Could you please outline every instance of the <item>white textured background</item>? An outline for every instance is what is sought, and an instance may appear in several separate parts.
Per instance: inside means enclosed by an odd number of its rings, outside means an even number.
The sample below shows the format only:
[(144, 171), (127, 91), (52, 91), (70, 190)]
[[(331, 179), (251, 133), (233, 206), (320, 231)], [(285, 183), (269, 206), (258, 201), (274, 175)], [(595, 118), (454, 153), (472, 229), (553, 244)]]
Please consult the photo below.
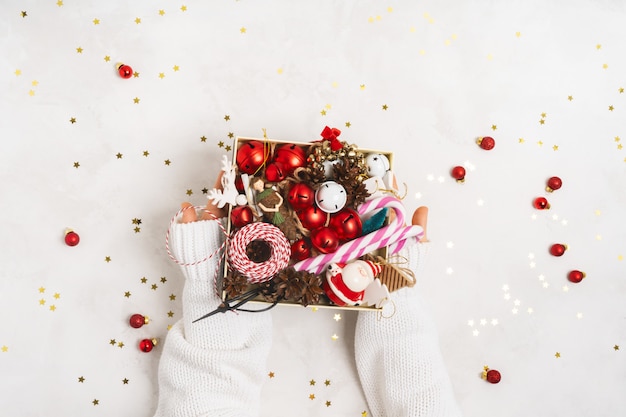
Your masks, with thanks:
[[(82, 1), (3, 1), (0, 7), (0, 211), (4, 220), (0, 260), (0, 414), (4, 416), (150, 416), (156, 405), (158, 348), (146, 355), (136, 345), (144, 337), (165, 338), (168, 326), (180, 318), (182, 278), (164, 251), (164, 233), (180, 202), (206, 203), (201, 189), (212, 186), (220, 158), (234, 136), (261, 136), (264, 127), (272, 139), (315, 141), (325, 125), (341, 128), (343, 140), (394, 153), (397, 176), (408, 185), (407, 208), (430, 205), (431, 255), (421, 282), (439, 326), (443, 353), (465, 416), (617, 416), (626, 414), (626, 260), (626, 151), (621, 148), (626, 139), (626, 7), (623, 1), (312, 1)], [(264, 416), (365, 416), (367, 409), (352, 363), (354, 312), (344, 312), (336, 322), (333, 311), (275, 308), (275, 335), (263, 400)], [(563, 188), (548, 196), (553, 209), (537, 212), (531, 204), (553, 174), (562, 177)], [(126, 318), (133, 313), (148, 314), (154, 322), (138, 330), (129, 328)], [(479, 379), (484, 364), (503, 372), (499, 386)], [(129, 63), (140, 75), (126, 81), (116, 74), (115, 62)], [(448, 173), (455, 164), (468, 167), (466, 184), (458, 185)], [(64, 228), (75, 228), (82, 242), (72, 249), (63, 243)], [(494, 136), (497, 147), (487, 153), (474, 144), (476, 136)], [(551, 257), (547, 248), (558, 241), (571, 246), (562, 258)], [(578, 285), (565, 279), (571, 269), (584, 270), (588, 277)]]

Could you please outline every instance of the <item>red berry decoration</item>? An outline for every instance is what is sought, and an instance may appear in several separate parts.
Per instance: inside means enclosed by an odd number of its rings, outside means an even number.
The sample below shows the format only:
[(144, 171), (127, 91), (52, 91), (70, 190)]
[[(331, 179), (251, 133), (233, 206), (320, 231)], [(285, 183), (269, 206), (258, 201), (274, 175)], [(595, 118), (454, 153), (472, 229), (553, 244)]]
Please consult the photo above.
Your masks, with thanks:
[(587, 275), (583, 272), (578, 270), (573, 270), (569, 272), (568, 276), (568, 280), (574, 283), (578, 283), (582, 281), (586, 276)]
[(561, 244), (553, 244), (550, 248), (550, 254), (554, 256), (559, 257), (563, 255), (568, 248), (567, 245)]
[(558, 177), (555, 176), (548, 179), (546, 189), (547, 192), (552, 192), (561, 188), (562, 184), (562, 180)]
[(329, 225), (337, 234), (340, 240), (345, 241), (351, 240), (361, 236), (362, 232), (362, 222), (357, 212), (349, 208), (345, 208), (332, 216)]
[(466, 176), (466, 171), (464, 167), (460, 166), (457, 166), (452, 169), (451, 174), (451, 175), (457, 182), (462, 183), (464, 182), (465, 174)]
[(336, 251), (339, 245), (339, 239), (335, 231), (327, 227), (321, 227), (311, 231), (310, 237), (312, 244), (318, 251), (325, 254), (332, 253)]
[(298, 212), (298, 217), (301, 222), (303, 227), (309, 230), (313, 230), (325, 225), (327, 220), (327, 214), (318, 207), (314, 205)]
[(542, 210), (546, 209), (550, 209), (550, 205), (547, 199), (543, 197), (537, 197), (533, 202), (533, 206), (537, 209)]
[(304, 183), (295, 183), (290, 189), (288, 193), (287, 198), (292, 207), (297, 211), (299, 211), (309, 207), (313, 205), (315, 200), (315, 193), (311, 187)]
[(144, 339), (140, 341), (139, 346), (140, 350), (147, 353), (151, 351), (157, 343), (157, 340), (153, 338), (154, 339)]
[(274, 152), (274, 161), (279, 163), (283, 166), (287, 173), (287, 174), (291, 174), (296, 168), (300, 167), (304, 167), (306, 164), (306, 154), (302, 148), (294, 144), (286, 144), (276, 148)]
[(118, 67), (118, 71), (120, 76), (125, 79), (129, 79), (133, 76), (133, 72), (132, 68), (128, 65), (124, 64), (120, 64)]
[(238, 206), (233, 208), (231, 212), (231, 217), (230, 215), (232, 225), (237, 228), (240, 228), (248, 224), (253, 222), (254, 216), (252, 210), (249, 206)]
[(149, 318), (140, 314), (134, 314), (130, 317), (129, 322), (130, 326), (134, 328), (140, 328), (144, 325), (147, 325), (149, 322)]
[(268, 151), (265, 145), (259, 141), (249, 141), (242, 144), (242, 145), (237, 151), (236, 162), (240, 172), (251, 175), (255, 174), (262, 165), (267, 161)]
[(65, 243), (69, 246), (75, 246), (79, 244), (80, 238), (78, 234), (70, 229), (67, 229), (65, 233), (65, 238), (64, 236)]
[(488, 369), (488, 368), (483, 372), (484, 378), (485, 380), (493, 384), (498, 384), (501, 380), (501, 373), (498, 371), (494, 369)]
[(287, 171), (283, 167), (282, 163), (274, 161), (267, 165), (265, 172), (266, 179), (270, 182), (279, 182), (285, 179), (287, 175)]
[(489, 150), (493, 149), (495, 145), (495, 141), (492, 137), (486, 136), (487, 137), (482, 137), (477, 139), (477, 143), (481, 148), (485, 150)]
[(311, 245), (309, 241), (305, 239), (300, 239), (296, 241), (291, 245), (291, 258), (297, 261), (301, 261), (310, 257), (311, 255)]

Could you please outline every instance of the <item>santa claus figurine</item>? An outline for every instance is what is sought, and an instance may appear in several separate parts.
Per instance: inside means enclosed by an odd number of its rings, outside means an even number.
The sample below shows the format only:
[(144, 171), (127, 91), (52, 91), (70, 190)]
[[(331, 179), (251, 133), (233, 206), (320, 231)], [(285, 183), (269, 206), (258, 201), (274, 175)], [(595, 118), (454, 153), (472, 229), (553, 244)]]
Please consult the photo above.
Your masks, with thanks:
[(364, 304), (380, 306), (389, 299), (389, 293), (387, 287), (383, 284), (376, 277), (382, 270), (381, 265), (370, 261), (355, 260), (346, 264), (340, 263), (333, 263), (328, 266), (326, 272), (326, 279), (323, 284), (323, 289), (330, 300), (335, 304), (339, 306), (354, 306)]

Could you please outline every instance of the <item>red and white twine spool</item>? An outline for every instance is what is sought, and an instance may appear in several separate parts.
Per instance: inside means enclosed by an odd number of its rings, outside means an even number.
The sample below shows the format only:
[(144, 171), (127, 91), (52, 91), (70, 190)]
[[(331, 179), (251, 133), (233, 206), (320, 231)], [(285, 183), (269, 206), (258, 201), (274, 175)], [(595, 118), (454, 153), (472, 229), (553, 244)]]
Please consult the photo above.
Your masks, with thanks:
[[(291, 250), (290, 243), (280, 229), (270, 224), (261, 222), (255, 222), (247, 225), (240, 229), (229, 242), (228, 249), (228, 258), (232, 267), (247, 278), (249, 282), (254, 284), (264, 282), (270, 280), (274, 275), (288, 266), (291, 254)], [(251, 260), (247, 255), (246, 250), (249, 244), (257, 240), (264, 241), (269, 245), (271, 252), (269, 259), (263, 262), (258, 263)]]

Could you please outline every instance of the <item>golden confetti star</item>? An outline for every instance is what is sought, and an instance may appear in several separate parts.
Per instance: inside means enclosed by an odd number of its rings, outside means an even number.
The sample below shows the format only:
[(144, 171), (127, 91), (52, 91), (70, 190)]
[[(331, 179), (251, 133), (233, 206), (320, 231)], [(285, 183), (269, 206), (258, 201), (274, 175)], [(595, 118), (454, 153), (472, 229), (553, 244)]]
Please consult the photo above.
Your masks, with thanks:
[(275, 377), (275, 373), (273, 372), (269, 372), (268, 375), (269, 378), (273, 378)]
[(620, 350), (619, 349), (619, 346), (618, 345), (614, 345), (613, 349), (616, 351)]
[(71, 119), (69, 120), (71, 124), (75, 124), (77, 121), (78, 120), (74, 117), (71, 117), (73, 118), (69, 118)]
[(491, 128), (493, 131), (497, 130), (497, 125), (492, 125)]
[(141, 280), (140, 280), (142, 284), (148, 283), (147, 282), (147, 278), (143, 277), (142, 276)]
[(320, 114), (323, 116), (325, 116), (327, 113), (325, 109), (324, 109), (320, 111)]
[(316, 383), (317, 382), (313, 379), (309, 381), (310, 386), (314, 386)]
[(348, 128), (352, 127), (351, 126), (351, 121), (350, 123), (349, 121), (345, 123), (345, 126)]
[(228, 135), (228, 137), (232, 139), (233, 137), (234, 139), (234, 134), (233, 132), (229, 132)]
[(152, 284), (151, 287), (152, 290), (157, 290), (158, 286), (157, 284)]
[(241, 27), (243, 28), (240, 28), (240, 32), (241, 34), (245, 34), (247, 30), (245, 27)]
[(35, 95), (35, 91), (33, 90), (29, 90), (29, 91), (28, 93), (30, 97), (31, 95), (31, 97)]
[(309, 399), (312, 400), (316, 399), (315, 398), (315, 393), (314, 395), (313, 393), (309, 395)]
[(165, 277), (161, 277), (160, 280), (161, 283), (165, 283), (167, 282), (167, 278)]
[(161, 72), (161, 74), (160, 72), (158, 76), (161, 80), (162, 79), (165, 77), (165, 74)]
[(621, 138), (618, 136), (617, 135), (614, 139), (615, 142), (620, 142)]
[(171, 162), (169, 159), (166, 159), (164, 162), (165, 165), (168, 166), (172, 163)]
[(326, 407), (330, 407), (332, 405), (331, 401), (326, 401), (325, 403)]
[(79, 162), (74, 162), (73, 164), (74, 168), (79, 168), (80, 166)]
[(542, 141), (538, 141), (537, 143), (540, 147), (543, 146), (543, 142)]
[(560, 358), (561, 356), (560, 352), (556, 352), (555, 354), (555, 358)]
[(191, 189), (187, 189), (186, 192), (187, 195), (190, 196), (194, 193), (193, 192)]
[(200, 140), (202, 141), (200, 142), (206, 142), (207, 138), (205, 136), (201, 136)]
[(106, 55), (104, 58), (105, 62), (110, 62), (110, 56)]
[(16, 69), (14, 73), (16, 76), (20, 76), (21, 75), (21, 71), (20, 69)]
[(58, 300), (60, 297), (60, 293), (56, 293), (53, 295), (53, 299), (54, 298)]
[(55, 305), (51, 305), (49, 308), (49, 310), (53, 312), (56, 311), (56, 307)]
[(110, 256), (106, 256), (105, 258), (105, 262), (109, 263), (110, 261), (111, 263), (111, 258)]
[(136, 71), (133, 73), (133, 77), (136, 78), (138, 78), (140, 75), (140, 73)]
[(92, 402), (94, 406), (98, 405), (99, 404), (99, 400), (95, 399), (92, 401)]
[(41, 287), (38, 289), (39, 293), (43, 293), (45, 292), (45, 288), (43, 287)]
[(331, 337), (332, 340), (334, 341), (338, 340), (339, 337), (335, 334), (334, 333)]
[(187, 11), (187, 7), (186, 5), (182, 5), (180, 9), (184, 12)]
[(539, 123), (542, 125), (545, 124), (545, 120), (541, 119), (540, 119)]
[(601, 44), (597, 44), (596, 47), (597, 50), (601, 49)]
[(95, 25), (99, 25), (100, 24), (100, 20), (96, 18), (93, 20), (93, 24)]
[(1, 347), (1, 351), (6, 353), (6, 351), (7, 353), (9, 349), (8, 346), (4, 345)]
[(176, 72), (180, 70), (180, 67), (178, 65), (174, 65), (173, 67), (173, 71)]
[(158, 12), (160, 16), (164, 16), (165, 15), (165, 11), (162, 9), (161, 8)]
[(62, 0), (58, 0), (56, 3), (58, 7), (59, 7), (63, 6), (63, 2)]
[(554, 151), (558, 151), (559, 147), (558, 145), (554, 145), (553, 148)]
[(138, 104), (140, 101), (141, 100), (137, 97), (136, 96), (133, 100), (134, 104)]
[(229, 145), (228, 144), (225, 148), (225, 150), (228, 151), (226, 152), (231, 151), (232, 147)]
[(516, 32), (515, 36), (519, 38), (521, 36), (521, 32), (517, 31), (519, 32)]
[(133, 229), (135, 233), (139, 233), (141, 230), (141, 228), (140, 227), (136, 227)]
[(147, 151), (143, 151), (143, 155), (144, 157), (148, 157), (149, 156), (149, 152), (146, 150)]
[(36, 80), (33, 80), (31, 83), (31, 85), (35, 87), (36, 86), (40, 83)]
[(124, 343), (122, 342), (118, 342), (117, 346), (120, 348), (123, 348), (124, 347)]
[(176, 300), (176, 296), (175, 294), (171, 294), (169, 297), (170, 301), (174, 301)]
[(82, 54), (83, 50), (83, 48), (81, 47), (77, 47), (76, 49), (77, 53)]
[(110, 340), (109, 344), (113, 346), (117, 343), (115, 339), (110, 339)]
[(218, 147), (223, 148), (225, 144), (224, 143), (223, 141), (219, 141), (218, 143)]
[(602, 65), (603, 69), (608, 69), (608, 64), (604, 63), (606, 64), (603, 64), (603, 67)]
[(125, 377), (122, 381), (124, 385), (125, 383), (125, 385), (128, 384), (129, 380), (126, 378)]
[(39, 304), (43, 306), (44, 304), (45, 306), (46, 300), (44, 299), (40, 299), (39, 302)]
[(363, 411), (361, 414), (361, 417), (367, 417), (368, 415), (367, 411)]
[(523, 144), (525, 142), (524, 138), (519, 138), (518, 141), (518, 143)]
[(230, 116), (229, 115), (225, 115), (224, 118), (225, 121), (229, 121), (230, 120)]
[(208, 193), (208, 189), (207, 188), (203, 188), (202, 191), (203, 194), (207, 194)]
[(140, 24), (141, 22), (141, 20), (138, 16), (134, 21), (136, 24)]
[(83, 376), (81, 376), (78, 378), (78, 382), (80, 383), (84, 383), (85, 379)]
[(624, 88), (622, 87), (620, 87), (618, 91), (619, 91), (620, 95), (622, 93), (624, 93)]
[(331, 385), (331, 381), (329, 380), (325, 380), (324, 384), (326, 385), (324, 386), (329, 386)]
[(385, 103), (383, 106), (382, 104), (382, 109), (385, 110), (389, 109), (388, 108), (388, 107)]
[(361, 90), (365, 90), (366, 89), (366, 85), (365, 84), (361, 84), (360, 87)]
[(138, 218), (133, 218), (131, 222), (132, 222), (132, 224), (140, 225), (142, 222), (142, 220)]
[(27, 12), (25, 11), (21, 11), (21, 16), (24, 17), (22, 18), (27, 17)]
[(170, 311), (166, 314), (170, 317), (170, 318), (174, 316), (174, 312)]
[(614, 106), (612, 105), (611, 104), (608, 108), (609, 111), (613, 111), (614, 110)]
[(569, 95), (567, 99), (570, 101), (574, 100), (573, 99), (573, 96)]
[(124, 293), (124, 297), (126, 298), (130, 298), (131, 296), (131, 292), (127, 291)]
[(122, 154), (118, 152), (116, 155), (117, 160), (118, 159), (122, 159), (123, 158), (123, 154)]

